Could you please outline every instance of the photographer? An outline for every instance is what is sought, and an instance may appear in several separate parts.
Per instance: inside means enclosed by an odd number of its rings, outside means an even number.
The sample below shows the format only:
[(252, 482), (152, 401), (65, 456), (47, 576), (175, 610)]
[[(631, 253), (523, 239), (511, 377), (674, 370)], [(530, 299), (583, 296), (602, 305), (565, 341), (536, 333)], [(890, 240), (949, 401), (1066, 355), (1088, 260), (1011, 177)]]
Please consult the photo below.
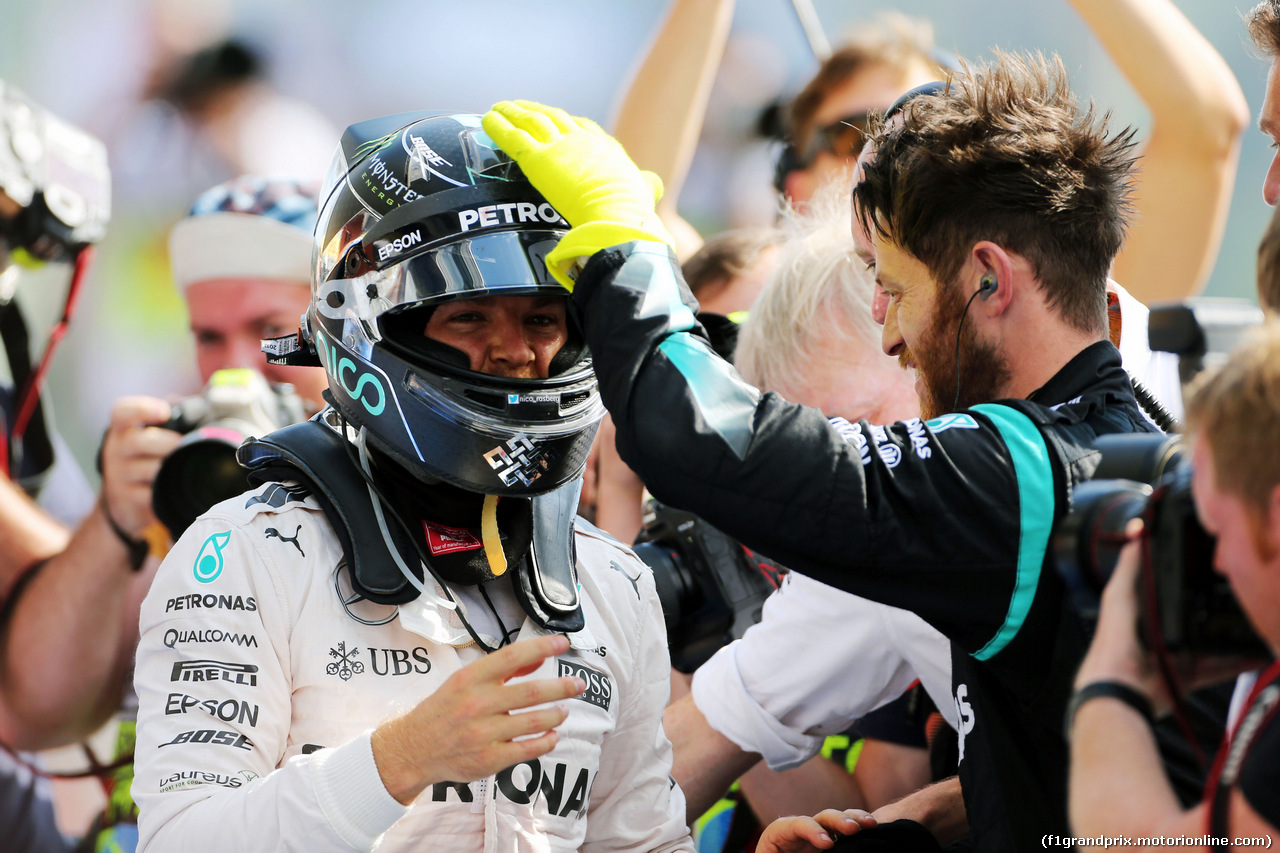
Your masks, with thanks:
[(181, 441), (157, 472), (154, 487), (155, 511), (171, 539), (176, 539), (205, 509), (248, 488), (246, 474), (234, 461), (235, 448), (248, 436), (260, 436), (308, 417), (323, 407), (324, 372), (312, 367), (268, 363), (262, 340), (296, 336), (297, 323), (309, 304), (312, 233), (317, 215), (317, 185), (288, 178), (244, 175), (210, 188), (197, 197), (186, 216), (170, 232), (169, 246), (173, 279), (186, 303), (203, 392), (176, 403), (168, 426), (184, 434)]
[[(0, 80), (0, 330), (11, 377), (0, 389), (0, 470), (0, 699), (0, 742), (22, 749), (38, 749), (74, 742), (95, 730), (118, 708), (136, 644), (138, 607), (154, 570), (140, 535), (152, 523), (150, 478), (177, 436), (146, 426), (169, 417), (165, 402), (138, 396), (115, 403), (101, 454), (103, 484), (96, 505), (90, 488), (54, 430), (41, 395), (44, 376), (58, 341), (66, 331), (88, 264), (90, 246), (104, 236), (109, 210), (109, 182), (105, 150), (97, 140), (52, 116)], [(44, 783), (7, 753), (0, 755), (0, 824), (6, 829), (5, 849), (46, 853), (66, 847), (54, 823)], [(72, 272), (63, 313), (49, 336), (39, 363), (32, 365), (27, 323), (14, 296), (23, 276), (15, 258), (28, 267), (52, 263)]]
[(254, 368), (271, 383), (291, 383), (313, 413), (323, 406), (324, 373), (316, 369), (268, 364), (260, 341), (294, 331), (309, 302), (312, 234), (317, 214), (317, 184), (292, 179), (245, 175), (208, 189), (195, 200), (189, 212), (171, 231), (169, 245), (174, 281), (186, 301), (201, 381), (207, 383), (215, 371), (228, 368)]
[[(154, 575), (156, 560), (145, 561), (145, 536), (157, 529), (152, 496), (153, 481), (182, 439), (179, 433), (157, 426), (171, 419), (171, 406), (158, 398), (130, 397), (117, 402), (101, 448), (102, 493), (97, 507), (62, 551), (42, 565), (34, 561), (57, 550), (47, 543), (68, 538), (15, 489), (1, 482), (0, 539), (9, 545), (2, 555), (13, 578), (24, 577), (9, 600), (3, 643), (5, 656), (0, 707), (0, 737), (24, 748), (42, 748), (83, 739), (133, 700), (127, 694), (136, 647), (139, 608)], [(189, 217), (175, 226), (170, 244), (175, 280), (187, 299), (202, 381), (224, 368), (254, 366), (276, 381), (296, 384), (318, 404), (324, 373), (310, 368), (267, 367), (258, 339), (287, 330), (305, 309), (309, 298), (310, 232), (316, 213), (315, 188), (287, 180), (246, 177), (215, 187), (198, 198)], [(136, 812), (128, 793), (132, 769), (126, 764), (115, 770), (112, 797), (97, 832), (121, 849), (133, 849)], [(120, 725), (117, 760), (127, 760), (133, 741), (132, 711)], [(21, 569), (34, 563), (38, 569), (25, 576)], [(170, 504), (189, 500), (180, 494)]]
[[(19, 278), (13, 255), (28, 263), (74, 262), (66, 306), (38, 364), (31, 365), (26, 326), (10, 286), (0, 309), (0, 328), (14, 383), (4, 389), (3, 478), (0, 482), (0, 588), (4, 593), (4, 620), (0, 648), (0, 739), (19, 748), (36, 749), (72, 742), (94, 731), (119, 705), (136, 641), (137, 608), (151, 578), (142, 533), (152, 522), (150, 483), (160, 459), (177, 441), (176, 435), (147, 426), (169, 417), (168, 405), (154, 398), (124, 398), (114, 406), (101, 453), (103, 486), (96, 505), (84, 484), (80, 490), (90, 498), (79, 511), (76, 490), (60, 486), (74, 467), (47, 421), (40, 391), (53, 349), (65, 331), (87, 267), (89, 246), (104, 236), (109, 210), (109, 182), (105, 150), (98, 141), (48, 114), (0, 82), (5, 156), (0, 157), (0, 261), (6, 282)], [(37, 505), (47, 492), (58, 495), (49, 510), (59, 517), (84, 516), (73, 534)]]
[(1116, 351), (1107, 339), (1106, 276), (1124, 234), (1133, 166), (1132, 134), (1109, 134), (1100, 119), (1077, 108), (1060, 62), (1003, 55), (994, 63), (955, 75), (947, 92), (915, 98), (899, 124), (872, 131), (878, 154), (854, 192), (860, 215), (873, 231), (879, 283), (890, 295), (882, 348), (915, 370), (925, 421), (914, 419), (882, 428), (835, 419), (748, 386), (704, 344), (653, 209), (654, 185), (596, 125), (536, 104), (503, 102), (486, 115), (485, 127), (575, 227), (547, 260), (573, 296), (617, 430), (619, 451), (659, 499), (695, 513), (747, 546), (820, 581), (917, 613), (951, 640), (953, 693), (960, 725), (960, 774), (975, 850), (1025, 851), (1037, 847), (1046, 831), (1066, 834), (1066, 746), (1060, 720), (1070, 689), (1070, 672), (1089, 640), (1048, 558), (1049, 531), (1068, 506), (1069, 487), (1092, 474), (1099, 434), (1149, 431)]
[[(3, 637), (5, 664), (0, 681), (0, 737), (23, 748), (42, 748), (83, 738), (117, 711), (129, 677), (137, 636), (137, 609), (153, 577), (154, 562), (141, 572), (130, 571), (145, 558), (144, 532), (154, 524), (151, 485), (162, 462), (181, 440), (178, 433), (155, 426), (170, 419), (170, 405), (154, 398), (132, 397), (117, 402), (102, 445), (103, 490), (97, 506), (71, 539), (5, 482), (2, 496), (8, 511), (0, 514), (0, 542), (7, 575), (5, 586), (19, 585), (8, 600), (9, 613)], [(198, 198), (189, 217), (174, 228), (171, 244), (175, 278), (188, 299), (202, 380), (225, 367), (266, 366), (258, 339), (290, 328), (309, 301), (310, 229), (316, 213), (315, 189), (293, 182), (249, 177), (215, 187)], [(284, 367), (267, 375), (299, 385), (318, 403), (323, 371)], [(57, 554), (41, 566), (36, 561)]]
[[(1168, 707), (1168, 696), (1149, 652), (1138, 643), (1138, 586), (1144, 552), (1142, 532), (1134, 530), (1103, 596), (1096, 635), (1077, 675), (1073, 718), (1069, 720), (1071, 741), (1070, 806), (1072, 833), (1077, 836), (1228, 838), (1275, 836), (1280, 832), (1280, 725), (1274, 716), (1280, 687), (1280, 671), (1274, 663), (1258, 678), (1215, 762), (1203, 802), (1184, 812), (1162, 768), (1151, 727), (1154, 716)], [(1280, 326), (1271, 323), (1233, 353), (1228, 363), (1197, 378), (1187, 396), (1187, 431), (1192, 450), (1192, 495), (1204, 530), (1218, 539), (1212, 565), (1227, 578), (1245, 615), (1273, 654), (1280, 648), (1280, 463), (1274, 443), (1280, 432)], [(1195, 849), (1219, 849), (1212, 841)], [(1155, 563), (1149, 570), (1158, 573), (1166, 567)]]

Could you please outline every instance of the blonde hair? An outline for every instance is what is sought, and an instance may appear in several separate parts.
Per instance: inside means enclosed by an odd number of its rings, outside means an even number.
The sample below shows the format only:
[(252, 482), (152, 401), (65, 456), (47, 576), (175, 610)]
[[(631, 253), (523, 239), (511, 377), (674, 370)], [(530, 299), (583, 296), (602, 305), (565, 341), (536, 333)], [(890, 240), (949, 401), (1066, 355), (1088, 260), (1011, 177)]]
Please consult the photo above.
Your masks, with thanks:
[(1227, 362), (1219, 368), (1205, 371), (1193, 382), (1186, 396), (1186, 431), (1204, 439), (1214, 462), (1218, 487), (1240, 497), (1247, 507), (1265, 517), (1273, 491), (1280, 483), (1280, 454), (1276, 450), (1276, 437), (1280, 435), (1280, 321), (1271, 321), (1253, 332), (1232, 354)]
[(773, 273), (742, 326), (735, 354), (735, 366), (746, 380), (762, 388), (787, 394), (806, 387), (810, 364), (833, 356), (822, 348), (835, 332), (843, 336), (852, 334), (878, 353), (880, 332), (871, 315), (872, 277), (855, 253), (850, 230), (851, 215), (848, 197), (833, 187), (811, 200), (804, 214), (787, 209), (780, 226), (788, 235), (780, 250)]

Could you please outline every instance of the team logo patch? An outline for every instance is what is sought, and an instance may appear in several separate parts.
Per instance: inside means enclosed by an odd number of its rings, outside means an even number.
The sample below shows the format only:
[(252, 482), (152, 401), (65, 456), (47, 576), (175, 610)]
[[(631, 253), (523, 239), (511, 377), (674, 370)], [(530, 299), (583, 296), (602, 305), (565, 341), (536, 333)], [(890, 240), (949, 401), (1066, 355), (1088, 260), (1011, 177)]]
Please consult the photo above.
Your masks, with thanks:
[(226, 547), (230, 539), (230, 531), (215, 533), (208, 537), (203, 544), (193, 563), (193, 573), (196, 580), (202, 583), (209, 583), (217, 579), (223, 570), (224, 564), (222, 549)]
[(301, 525), (297, 525), (294, 536), (290, 537), (283, 535), (275, 528), (265, 528), (265, 538), (277, 538), (284, 542), (292, 544), (296, 547), (302, 557), (305, 557), (305, 553), (302, 548), (298, 540), (301, 528)]
[(980, 429), (979, 423), (972, 416), (961, 413), (950, 413), (925, 422), (935, 434), (951, 429)]
[(336, 649), (332, 648), (328, 651), (335, 660), (327, 665), (325, 674), (336, 675), (344, 681), (348, 681), (352, 676), (363, 673), (365, 668), (363, 662), (356, 660), (359, 650), (358, 648), (346, 649), (345, 641), (338, 643)]
[(609, 565), (611, 569), (618, 572), (630, 582), (636, 594), (638, 601), (640, 598), (640, 594), (638, 590), (637, 582), (640, 576), (639, 572), (635, 577), (631, 577), (618, 562), (611, 560)]
[(899, 447), (893, 444), (883, 444), (877, 446), (877, 452), (881, 459), (888, 468), (895, 468), (901, 461), (902, 455)]
[(610, 708), (612, 696), (612, 682), (608, 675), (580, 664), (562, 659), (558, 659), (559, 676), (576, 676), (584, 680), (587, 686), (586, 691), (575, 698), (601, 708), (607, 712)]
[(257, 675), (258, 669), (257, 665), (207, 660), (195, 660), (174, 662), (171, 674), (171, 682), (225, 682), (253, 687), (257, 687)]
[(483, 543), (467, 529), (449, 527), (424, 520), (422, 521), (428, 547), (432, 555), (440, 555), (454, 552), (475, 550), (483, 547)]

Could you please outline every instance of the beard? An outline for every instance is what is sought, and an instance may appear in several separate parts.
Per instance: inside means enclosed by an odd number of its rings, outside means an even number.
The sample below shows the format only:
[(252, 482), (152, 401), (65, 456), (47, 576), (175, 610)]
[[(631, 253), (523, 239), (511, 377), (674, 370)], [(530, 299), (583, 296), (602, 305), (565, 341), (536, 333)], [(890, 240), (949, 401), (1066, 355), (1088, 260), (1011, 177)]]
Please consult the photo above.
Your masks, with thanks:
[(966, 322), (960, 334), (958, 366), (957, 372), (957, 335), (965, 310), (959, 287), (946, 287), (941, 290), (932, 320), (914, 349), (904, 350), (899, 357), (901, 363), (915, 365), (921, 379), (919, 391), (922, 420), (926, 420), (1000, 398), (1010, 376), (1007, 358), (992, 345), (979, 339), (974, 324)]

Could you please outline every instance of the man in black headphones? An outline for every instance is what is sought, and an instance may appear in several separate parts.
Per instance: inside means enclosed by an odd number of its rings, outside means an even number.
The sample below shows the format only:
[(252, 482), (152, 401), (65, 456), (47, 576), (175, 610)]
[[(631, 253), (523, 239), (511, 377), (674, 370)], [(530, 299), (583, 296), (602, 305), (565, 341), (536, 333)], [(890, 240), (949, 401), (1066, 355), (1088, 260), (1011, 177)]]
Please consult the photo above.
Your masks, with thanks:
[(660, 500), (690, 510), (754, 549), (823, 582), (918, 613), (951, 640), (962, 779), (975, 850), (1026, 851), (1047, 833), (1066, 834), (1066, 744), (1060, 727), (1073, 669), (1088, 642), (1088, 628), (1074, 613), (1048, 552), (1049, 531), (1066, 510), (1071, 487), (1095, 470), (1097, 435), (1152, 430), (1139, 411), (1118, 353), (1107, 338), (1106, 277), (1124, 234), (1134, 162), (1131, 133), (1108, 134), (1104, 122), (1077, 109), (1060, 62), (1005, 55), (956, 76), (947, 95), (920, 96), (907, 105), (901, 121), (871, 131), (878, 153), (855, 190), (856, 208), (875, 245), (878, 282), (888, 295), (882, 347), (913, 371), (926, 418), (882, 426), (833, 419), (752, 388), (709, 351), (669, 255), (669, 240), (652, 213), (654, 186), (594, 124), (536, 104), (503, 102), (486, 115), (485, 128), (574, 226), (547, 261), (572, 294), (617, 431), (619, 451)]

